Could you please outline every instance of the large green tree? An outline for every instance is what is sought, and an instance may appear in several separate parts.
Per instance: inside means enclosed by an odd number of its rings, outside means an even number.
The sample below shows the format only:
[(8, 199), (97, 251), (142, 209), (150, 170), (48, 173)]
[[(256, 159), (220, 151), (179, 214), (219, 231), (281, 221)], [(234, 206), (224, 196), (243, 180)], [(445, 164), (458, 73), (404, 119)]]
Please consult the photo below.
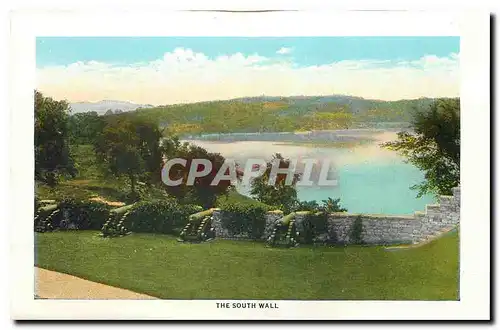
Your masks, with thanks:
[(68, 125), (69, 132), (71, 140), (71, 144), (94, 144), (97, 137), (103, 129), (106, 123), (103, 117), (98, 115), (97, 112), (88, 112), (84, 113), (77, 113), (69, 116)]
[(50, 185), (56, 185), (59, 175), (75, 175), (75, 168), (69, 151), (68, 140), (68, 118), (70, 110), (69, 104), (65, 101), (57, 101), (49, 97), (45, 97), (41, 92), (35, 90), (34, 101), (34, 137), (35, 159), (35, 179), (46, 183)]
[[(165, 188), (169, 195), (174, 196), (182, 202), (198, 204), (206, 208), (214, 206), (217, 198), (219, 196), (227, 193), (232, 184), (231, 180), (223, 179), (218, 182), (213, 181), (225, 162), (225, 158), (221, 155), (217, 153), (211, 153), (201, 147), (187, 143), (180, 143), (176, 137), (163, 139), (162, 146), (166, 159), (170, 159), (179, 158), (185, 160), (185, 164), (174, 164), (165, 175), (168, 175), (169, 179), (174, 181), (181, 180), (179, 185), (165, 185)], [(187, 184), (192, 164), (194, 159), (200, 159), (207, 160), (210, 164), (211, 168), (209, 172), (205, 175), (195, 178), (193, 184)], [(204, 165), (198, 165), (196, 170), (200, 172), (204, 171)], [(227, 175), (231, 174), (228, 167), (223, 173)], [(236, 180), (240, 178), (241, 174), (235, 171)]]
[(294, 173), (290, 185), (287, 181), (287, 174), (282, 173), (277, 175), (274, 184), (269, 184), (269, 179), (272, 172), (273, 163), (278, 164), (279, 169), (287, 169), (290, 165), (290, 160), (284, 158), (280, 153), (273, 155), (273, 159), (267, 163), (267, 167), (263, 175), (252, 180), (250, 194), (255, 198), (263, 203), (277, 207), (287, 213), (293, 210), (298, 202), (297, 195), (296, 184), (300, 176)]
[(412, 187), (418, 191), (418, 197), (427, 193), (442, 194), (451, 194), (451, 189), (460, 184), (460, 99), (438, 99), (427, 109), (416, 112), (412, 122), (413, 132), (398, 132), (398, 140), (382, 144), (387, 148), (398, 151), (406, 157), (408, 161), (423, 171), (425, 175), (425, 181)]
[(161, 178), (161, 167), (162, 163), (160, 143), (161, 134), (157, 125), (146, 120), (138, 118), (130, 118), (126, 116), (110, 116), (106, 118), (107, 123), (95, 141), (94, 147), (99, 160), (103, 162), (109, 174), (119, 177), (124, 176), (129, 179), (132, 194), (137, 195), (136, 188), (138, 180), (145, 181), (150, 184), (160, 182)]

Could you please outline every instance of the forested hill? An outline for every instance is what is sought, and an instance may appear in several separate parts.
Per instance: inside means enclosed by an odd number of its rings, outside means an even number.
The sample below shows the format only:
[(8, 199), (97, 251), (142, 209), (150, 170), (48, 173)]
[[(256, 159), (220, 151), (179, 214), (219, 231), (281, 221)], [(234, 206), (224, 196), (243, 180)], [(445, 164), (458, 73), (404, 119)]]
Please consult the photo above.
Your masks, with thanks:
[(371, 100), (355, 97), (332, 95), (334, 96), (258, 97), (242, 98), (224, 101), (216, 101), (174, 105), (159, 106), (145, 109), (140, 108), (132, 112), (120, 114), (118, 116), (134, 116), (145, 117), (159, 123), (160, 127), (165, 128), (165, 132), (178, 135), (210, 133), (251, 132), (282, 132), (345, 128), (369, 126), (377, 122), (410, 122), (413, 113), (419, 109), (426, 109), (433, 100), (426, 98), (411, 100), (387, 101)]

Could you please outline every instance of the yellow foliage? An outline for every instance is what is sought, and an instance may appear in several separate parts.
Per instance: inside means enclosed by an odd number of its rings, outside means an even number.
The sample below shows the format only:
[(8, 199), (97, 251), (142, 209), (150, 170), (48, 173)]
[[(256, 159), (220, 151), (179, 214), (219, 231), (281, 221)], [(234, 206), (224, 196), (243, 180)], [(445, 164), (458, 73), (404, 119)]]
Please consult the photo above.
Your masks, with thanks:
[(288, 104), (285, 102), (279, 101), (275, 101), (277, 102), (264, 102), (263, 107), (263, 109), (268, 110), (280, 110), (288, 107)]
[(168, 127), (167, 131), (171, 134), (176, 135), (184, 133), (197, 133), (201, 132), (202, 129), (200, 125), (198, 124), (184, 123), (186, 124), (174, 124)]

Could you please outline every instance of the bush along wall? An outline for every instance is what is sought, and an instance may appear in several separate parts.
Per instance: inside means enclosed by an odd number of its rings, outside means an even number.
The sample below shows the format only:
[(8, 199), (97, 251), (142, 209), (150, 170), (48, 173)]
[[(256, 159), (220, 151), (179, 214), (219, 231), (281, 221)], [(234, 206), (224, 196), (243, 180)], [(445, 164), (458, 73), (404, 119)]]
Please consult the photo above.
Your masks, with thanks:
[(132, 232), (150, 233), (171, 234), (178, 232), (188, 223), (190, 215), (202, 209), (195, 205), (183, 205), (172, 199), (162, 200), (143, 201), (116, 209), (111, 212), (109, 218), (102, 227), (102, 232), (103, 236), (108, 237), (122, 236)]
[(110, 210), (114, 208), (106, 204), (94, 201), (79, 201), (72, 199), (65, 199), (59, 203), (59, 208), (61, 211), (62, 218), (58, 225), (60, 229), (98, 230), (100, 230), (108, 218)]
[(214, 219), (214, 221), (219, 221), (220, 225), (227, 234), (225, 236), (236, 238), (244, 238), (257, 240), (262, 239), (266, 224), (265, 216), (266, 212), (270, 211), (270, 207), (264, 204), (257, 204), (255, 205), (251, 204), (235, 203), (233, 204), (221, 205), (220, 210), (220, 219), (218, 218)]
[(55, 201), (41, 201), (35, 214), (34, 223), (34, 229), (38, 232), (43, 232), (55, 230), (62, 230), (73, 229), (86, 230), (88, 229), (99, 230), (102, 226), (108, 217), (111, 207), (103, 203), (91, 201), (79, 201), (72, 199), (64, 199), (58, 203)]
[(276, 222), (270, 236), (268, 237), (267, 242), (269, 246), (280, 246), (293, 247), (299, 244), (314, 244), (325, 241), (325, 237), (328, 236), (328, 215), (324, 212), (299, 211), (291, 213), (277, 221)]
[(299, 231), (299, 242), (303, 244), (316, 244), (324, 241), (328, 235), (328, 217), (327, 213), (323, 212), (309, 212), (305, 214), (303, 222), (301, 227), (301, 231)]
[(363, 221), (361, 216), (358, 216), (354, 221), (351, 228), (350, 237), (350, 243), (354, 244), (359, 245), (363, 244)]

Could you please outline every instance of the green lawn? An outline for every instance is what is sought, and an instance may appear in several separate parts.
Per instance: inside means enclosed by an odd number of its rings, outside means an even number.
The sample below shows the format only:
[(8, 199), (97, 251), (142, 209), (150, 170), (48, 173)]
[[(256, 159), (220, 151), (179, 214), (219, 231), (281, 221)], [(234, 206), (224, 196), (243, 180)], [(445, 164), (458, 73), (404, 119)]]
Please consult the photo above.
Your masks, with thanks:
[(124, 200), (126, 196), (126, 192), (115, 184), (113, 183), (105, 183), (94, 180), (80, 180), (68, 180), (60, 182), (56, 187), (49, 187), (43, 184), (38, 184), (36, 188), (37, 196), (41, 199), (62, 199), (70, 197), (80, 200), (85, 200), (90, 198), (99, 196), (111, 201), (115, 202)]
[(90, 280), (124, 288), (166, 299), (201, 299), (205, 298), (232, 299), (381, 299), (458, 300), (458, 262), (459, 250), (457, 233), (452, 233), (422, 247), (407, 250), (387, 251), (380, 247), (314, 248), (306, 247), (291, 249), (268, 248), (262, 243), (217, 240), (200, 244), (185, 244), (177, 242), (174, 237), (149, 234), (133, 234), (124, 238), (105, 239), (98, 237), (98, 232), (59, 232), (36, 234), (35, 245), (36, 266), (71, 274)]
[(234, 190), (230, 190), (226, 195), (222, 195), (218, 196), (215, 205), (215, 207), (220, 207), (224, 205), (238, 204), (242, 205), (255, 206), (269, 206), (252, 198), (241, 194), (238, 192)]

